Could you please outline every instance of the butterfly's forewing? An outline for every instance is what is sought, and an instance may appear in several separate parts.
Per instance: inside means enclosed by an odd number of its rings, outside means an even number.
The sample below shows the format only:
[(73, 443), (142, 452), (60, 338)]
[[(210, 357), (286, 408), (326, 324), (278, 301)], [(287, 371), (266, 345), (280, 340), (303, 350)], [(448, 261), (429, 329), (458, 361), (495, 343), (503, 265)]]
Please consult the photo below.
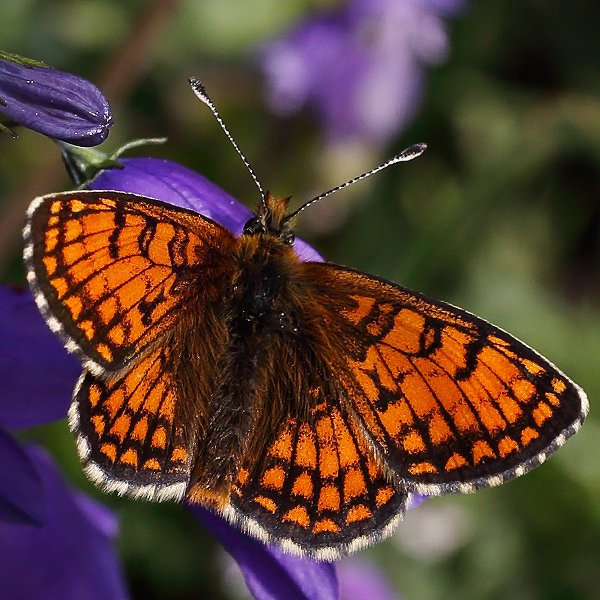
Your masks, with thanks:
[(28, 279), (36, 301), (49, 326), (61, 339), (68, 350), (76, 355), (90, 372), (97, 375), (118, 371), (172, 327), (189, 297), (188, 291), (192, 282), (199, 310), (205, 301), (217, 299), (221, 273), (228, 270), (222, 259), (222, 251), (233, 238), (224, 228), (196, 214), (146, 198), (114, 192), (87, 192), (55, 194), (39, 198), (29, 208), (24, 232), (26, 265), (28, 269)]
[(589, 408), (584, 392), (548, 361), (518, 340), (474, 315), (377, 278), (333, 265), (306, 262), (305, 271), (316, 283), (323, 306), (331, 307), (332, 339), (336, 340), (340, 352), (332, 352), (333, 366), (339, 364), (350, 408), (359, 416), (365, 429), (393, 472), (420, 492), (430, 494), (472, 491), (481, 487), (496, 485), (524, 473), (541, 463), (571, 435), (578, 430)]

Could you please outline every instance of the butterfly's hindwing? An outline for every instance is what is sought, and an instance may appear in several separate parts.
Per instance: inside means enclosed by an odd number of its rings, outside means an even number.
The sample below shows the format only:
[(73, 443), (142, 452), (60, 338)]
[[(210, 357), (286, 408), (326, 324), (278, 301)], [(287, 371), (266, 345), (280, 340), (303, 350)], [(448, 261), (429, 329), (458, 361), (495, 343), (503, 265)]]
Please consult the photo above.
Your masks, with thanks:
[(70, 413), (70, 426), (76, 436), (80, 456), (90, 477), (107, 490), (151, 499), (182, 498), (186, 489), (195, 456), (196, 432), (190, 424), (183, 421), (177, 386), (170, 367), (169, 346), (148, 353), (118, 378), (103, 381), (84, 371), (76, 389)]
[(255, 469), (251, 463), (241, 470), (231, 496), (231, 504), (248, 529), (266, 532), (266, 540), (296, 554), (306, 553), (315, 558), (331, 560), (388, 536), (404, 512), (408, 496), (404, 489), (387, 473), (357, 425), (332, 398), (320, 398), (311, 410), (311, 419), (290, 418), (283, 424), (259, 461), (260, 469)]

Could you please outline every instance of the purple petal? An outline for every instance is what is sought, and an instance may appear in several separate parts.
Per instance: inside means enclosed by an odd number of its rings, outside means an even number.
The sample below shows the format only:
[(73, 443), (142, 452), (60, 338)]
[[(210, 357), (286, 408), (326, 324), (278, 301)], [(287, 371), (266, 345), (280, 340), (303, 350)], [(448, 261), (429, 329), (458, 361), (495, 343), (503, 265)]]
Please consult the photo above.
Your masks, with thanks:
[(411, 495), (410, 502), (406, 510), (413, 510), (419, 506), (429, 498), (429, 496), (420, 494), (415, 492)]
[(73, 500), (78, 505), (79, 509), (96, 529), (105, 537), (111, 539), (116, 539), (118, 532), (118, 521), (116, 515), (109, 508), (83, 493), (77, 491), (73, 491)]
[(132, 158), (119, 160), (126, 168), (105, 170), (90, 184), (89, 189), (101, 189), (128, 192), (150, 197), (183, 208), (193, 210), (218, 222), (226, 227), (236, 235), (240, 235), (245, 223), (252, 216), (252, 212), (227, 193), (198, 173), (171, 161), (153, 158)]
[(339, 596), (337, 579), (334, 564), (288, 555), (274, 548), (266, 546), (229, 525), (224, 520), (212, 513), (198, 506), (189, 506), (191, 512), (219, 541), (237, 562), (241, 569), (249, 589), (257, 600), (337, 600)]
[[(233, 197), (198, 173), (171, 161), (153, 158), (119, 159), (125, 168), (105, 170), (90, 184), (89, 189), (122, 191), (151, 197), (179, 207), (193, 210), (219, 223), (236, 235), (240, 235), (246, 223), (253, 213)], [(310, 246), (301, 240), (297, 240), (294, 247), (297, 254), (302, 260), (323, 261), (322, 257)]]
[[(6, 432), (0, 427), (0, 533), (4, 527), (3, 523), (10, 523), (42, 526), (45, 520), (44, 490), (41, 478), (29, 457), (22, 447)], [(0, 556), (4, 556), (0, 551)]]
[(0, 528), (0, 588), (2, 597), (13, 598), (42, 598), (49, 600), (125, 600), (128, 596), (122, 573), (114, 552), (112, 538), (102, 533), (103, 525), (90, 520), (90, 510), (82, 511), (77, 500), (66, 485), (54, 464), (45, 452), (39, 449), (29, 449), (28, 453), (41, 475), (46, 493), (47, 520), (44, 528), (3, 524)]
[(0, 285), (0, 380), (2, 384), (0, 391), (0, 424), (10, 428), (25, 428), (39, 425), (65, 418), (73, 390), (81, 369), (77, 360), (66, 352), (61, 343), (50, 330), (41, 316), (29, 291), (17, 291)]
[(99, 89), (88, 81), (75, 75), (41, 67), (27, 67), (0, 59), (0, 111), (21, 125), (48, 136), (81, 146), (94, 146), (104, 141), (112, 124), (112, 116), (108, 102)]
[(340, 600), (363, 600), (368, 598), (370, 600), (399, 600), (399, 597), (382, 571), (373, 564), (364, 560), (356, 558), (347, 558), (338, 562), (338, 574), (340, 585)]

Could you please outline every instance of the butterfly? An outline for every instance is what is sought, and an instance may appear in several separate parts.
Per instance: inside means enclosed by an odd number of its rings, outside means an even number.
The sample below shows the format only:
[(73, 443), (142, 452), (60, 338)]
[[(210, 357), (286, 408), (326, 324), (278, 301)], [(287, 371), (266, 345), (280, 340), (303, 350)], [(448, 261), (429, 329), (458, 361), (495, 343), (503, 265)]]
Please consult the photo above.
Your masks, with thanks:
[[(266, 195), (239, 237), (205, 216), (146, 197), (111, 191), (73, 191), (39, 197), (29, 206), (24, 231), (26, 268), (33, 297), (51, 329), (83, 365), (68, 418), (88, 477), (105, 490), (152, 500), (182, 499), (208, 507), (256, 538), (295, 554), (329, 561), (382, 539), (392, 533), (414, 493), (433, 495), (470, 492), (505, 482), (538, 466), (580, 428), (589, 408), (585, 393), (550, 362), (511, 335), (468, 312), (374, 276), (327, 262), (302, 262), (294, 252), (293, 220), (299, 211), (288, 212), (289, 199)], [(414, 147), (405, 152), (404, 160), (423, 151)]]

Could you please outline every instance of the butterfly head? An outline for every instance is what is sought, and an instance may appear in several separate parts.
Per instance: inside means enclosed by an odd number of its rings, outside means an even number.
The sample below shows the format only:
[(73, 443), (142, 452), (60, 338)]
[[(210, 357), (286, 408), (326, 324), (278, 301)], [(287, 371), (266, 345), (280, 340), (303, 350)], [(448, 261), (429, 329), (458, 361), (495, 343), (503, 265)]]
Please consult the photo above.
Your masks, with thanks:
[(286, 218), (290, 197), (278, 198), (274, 198), (268, 191), (264, 202), (260, 204), (257, 214), (253, 217), (245, 224), (243, 232), (244, 235), (254, 236), (258, 235), (267, 236), (272, 236), (278, 239), (283, 243), (289, 245), (293, 245), (295, 238), (290, 220)]

